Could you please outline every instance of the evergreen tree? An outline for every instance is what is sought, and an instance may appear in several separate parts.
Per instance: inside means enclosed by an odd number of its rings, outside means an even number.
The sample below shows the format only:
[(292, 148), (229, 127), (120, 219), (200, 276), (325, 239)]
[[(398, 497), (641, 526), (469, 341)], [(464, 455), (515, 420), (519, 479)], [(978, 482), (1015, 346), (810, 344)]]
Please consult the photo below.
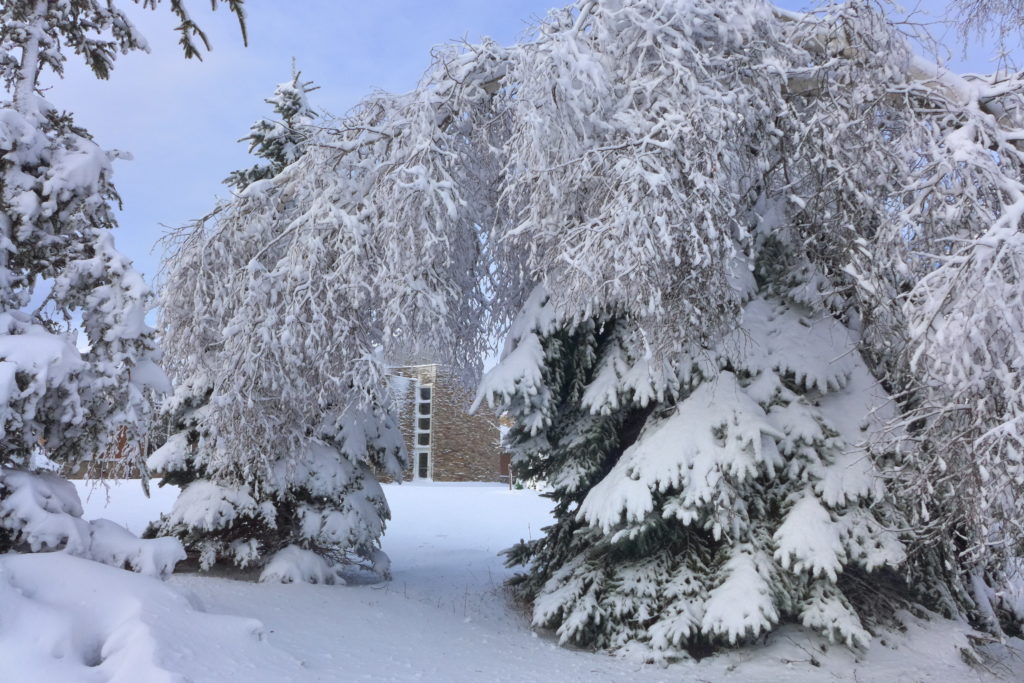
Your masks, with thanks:
[(382, 467), (393, 473), (400, 471), (401, 433), (388, 412), (357, 409), (325, 411), (322, 424), (303, 441), (303, 451), (283, 454), (253, 452), (253, 461), (231, 471), (216, 468), (218, 441), (209, 426), (213, 390), (186, 381), (177, 385), (175, 396), (165, 405), (174, 431), (166, 443), (148, 459), (148, 467), (163, 474), (160, 485), (171, 484), (183, 489), (172, 510), (147, 530), (146, 536), (177, 536), (203, 571), (220, 562), (260, 570), (260, 581), (328, 583), (344, 582), (344, 572), (353, 566), (363, 566), (386, 578), (390, 576), (390, 563), (378, 544), (390, 512), (374, 471)]
[[(102, 150), (68, 113), (58, 111), (39, 94), (45, 69), (62, 76), (67, 49), (76, 52), (100, 79), (108, 76), (117, 53), (146, 48), (145, 42), (124, 13), (112, 3), (93, 0), (17, 0), (0, 6), (0, 69), (8, 97), (0, 105), (0, 351), (3, 360), (0, 409), (0, 548), (65, 548), (72, 552), (139, 568), (147, 563), (140, 559), (110, 558), (100, 545), (101, 528), (85, 524), (73, 487), (52, 476), (32, 476), (33, 456), (39, 452), (66, 469), (82, 468), (118, 441), (134, 443), (147, 431), (152, 391), (165, 391), (167, 380), (160, 368), (154, 332), (144, 321), (152, 299), (148, 286), (114, 245), (111, 231), (115, 224), (112, 203), (119, 200), (111, 180), (111, 162), (117, 155)], [(170, 7), (184, 21), (180, 28), (186, 50), (197, 51), (191, 39), (202, 33), (187, 18), (182, 2), (174, 0)], [(160, 573), (170, 570), (179, 549), (176, 544), (158, 563)], [(234, 1), (231, 8), (241, 17), (241, 2)]]
[[(867, 576), (887, 569), (886, 582), (899, 591), (900, 581), (893, 571), (905, 558), (903, 545), (873, 508), (885, 499), (885, 491), (866, 446), (892, 407), (856, 351), (856, 337), (808, 293), (807, 281), (780, 280), (779, 265), (762, 261), (757, 282), (748, 284), (737, 330), (678, 369), (679, 385), (666, 394), (653, 390), (640, 334), (628, 317), (608, 316), (569, 328), (555, 324), (547, 294), (538, 289), (517, 322), (505, 358), (483, 383), (482, 392), (497, 397), (517, 423), (510, 436), (518, 471), (550, 484), (556, 523), (541, 538), (509, 549), (509, 563), (530, 565), (516, 581), (533, 607), (534, 626), (556, 629), (561, 642), (600, 648), (641, 650), (654, 657), (706, 654), (719, 644), (749, 641), (785, 620), (796, 620), (850, 646), (867, 646), (870, 638), (861, 617), (878, 608), (880, 590), (864, 591)], [(815, 273), (807, 267), (788, 272), (789, 276)]]
[(257, 164), (247, 169), (232, 172), (224, 182), (240, 192), (253, 182), (275, 176), (286, 166), (294, 161), (301, 155), (304, 142), (308, 138), (310, 126), (318, 117), (309, 104), (306, 95), (316, 89), (310, 81), (304, 82), (293, 64), (292, 80), (277, 85), (273, 96), (265, 101), (272, 106), (277, 120), (262, 119), (253, 124), (249, 135), (240, 141), (249, 141), (249, 152), (263, 159), (267, 163)]
[[(172, 424), (172, 437), (148, 461), (150, 469), (164, 473), (163, 482), (184, 488), (173, 509), (148, 531), (149, 535), (176, 535), (204, 570), (219, 562), (261, 569), (261, 581), (335, 583), (354, 564), (388, 576), (388, 560), (378, 547), (389, 511), (375, 472), (401, 478), (405, 454), (379, 353), (357, 322), (361, 303), (355, 295), (337, 302), (354, 306), (326, 319), (315, 310), (321, 300), (307, 291), (319, 277), (316, 254), (326, 247), (321, 233), (313, 243), (291, 229), (308, 209), (288, 186), (290, 178), (315, 183), (321, 179), (282, 171), (303, 153), (303, 138), (312, 112), (304, 98), (310, 87), (295, 73), (291, 81), (280, 86), (271, 101), (285, 122), (254, 125), (251, 149), (271, 163), (233, 174), (227, 181), (244, 191), (203, 220), (187, 228), (169, 256), (162, 298), (161, 322), (168, 370), (175, 382), (175, 396), (163, 407)], [(324, 323), (340, 326), (327, 335), (317, 325)], [(322, 348), (325, 342), (340, 345), (337, 350)], [(295, 287), (299, 280), (307, 281), (306, 291)]]

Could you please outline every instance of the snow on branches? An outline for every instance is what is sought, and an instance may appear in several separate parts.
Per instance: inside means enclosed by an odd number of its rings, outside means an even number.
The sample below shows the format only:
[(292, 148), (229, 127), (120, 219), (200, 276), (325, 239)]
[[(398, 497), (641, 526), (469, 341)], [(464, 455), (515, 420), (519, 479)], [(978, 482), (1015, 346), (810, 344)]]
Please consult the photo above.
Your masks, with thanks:
[(3, 466), (0, 470), (0, 528), (4, 535), (0, 544), (1, 550), (57, 550), (152, 576), (165, 577), (172, 572), (177, 562), (185, 558), (184, 550), (176, 539), (165, 538), (141, 540), (116, 523), (105, 519), (87, 521), (82, 519), (83, 509), (77, 492), (71, 483), (52, 473), (32, 473)]
[(272, 97), (265, 101), (274, 107), (276, 119), (262, 119), (251, 126), (250, 134), (241, 140), (249, 142), (249, 152), (265, 159), (268, 163), (256, 165), (247, 169), (232, 172), (224, 182), (240, 191), (253, 182), (272, 177), (300, 157), (304, 150), (304, 144), (311, 131), (310, 127), (317, 116), (308, 102), (307, 94), (317, 89), (312, 82), (303, 82), (293, 63), (293, 74), (291, 80), (278, 85)]
[[(386, 575), (386, 559), (377, 548), (389, 512), (376, 473), (401, 478), (405, 455), (392, 404), (382, 346), (385, 325), (373, 285), (380, 266), (379, 245), (367, 239), (366, 216), (353, 205), (366, 178), (357, 154), (345, 176), (309, 169), (329, 153), (320, 140), (303, 142), (296, 162), (268, 157), (282, 166), (279, 174), (249, 183), (239, 195), (218, 207), (211, 216), (183, 230), (168, 256), (160, 316), (167, 368), (176, 383), (175, 395), (165, 408), (178, 433), (150, 459), (150, 466), (165, 473), (166, 480), (186, 487), (173, 510), (152, 531), (180, 536), (205, 569), (217, 561), (264, 567), (266, 580), (323, 580), (350, 563), (367, 565)], [(326, 566), (309, 561), (309, 551), (320, 555)]]
[[(536, 326), (515, 345), (539, 343), (544, 353), (527, 364), (513, 349), (484, 380), (483, 395), (501, 395), (515, 422), (511, 442), (517, 454), (517, 471), (549, 482), (556, 505), (556, 522), (544, 538), (510, 550), (513, 563), (532, 562), (522, 584), (534, 605), (534, 625), (556, 629), (561, 642), (605, 648), (647, 649), (649, 657), (670, 657), (756, 637), (785, 619), (795, 619), (851, 646), (865, 646), (870, 638), (862, 623), (856, 586), (860, 575), (899, 567), (906, 555), (902, 543), (872, 508), (883, 503), (886, 493), (866, 446), (892, 408), (856, 353), (856, 338), (828, 313), (771, 295), (754, 298), (743, 306), (736, 330), (693, 361), (676, 395), (652, 400), (629, 384), (644, 355), (627, 331), (633, 324), (623, 317), (582, 326), (570, 333)], [(536, 419), (541, 395), (547, 419)], [(615, 392), (592, 390), (611, 381)]]
[[(600, 603), (624, 584), (572, 549), (602, 547), (625, 538), (620, 523), (641, 537), (677, 488), (683, 502), (677, 518), (686, 525), (698, 518), (697, 502), (749, 503), (752, 492), (718, 499), (712, 479), (676, 477), (699, 462), (684, 460), (681, 469), (658, 470), (659, 448), (641, 448), (671, 405), (684, 414), (694, 398), (729, 379), (750, 395), (747, 409), (721, 418), (721, 424), (754, 427), (762, 412), (777, 420), (802, 403), (772, 397), (778, 383), (732, 359), (716, 370), (717, 347), (768, 303), (766, 286), (787, 306), (806, 306), (837, 325), (811, 350), (797, 342), (817, 328), (806, 323), (787, 345), (772, 346), (781, 357), (800, 349), (800, 356), (774, 368), (789, 391), (844, 395), (843, 369), (861, 351), (854, 397), (863, 395), (882, 376), (897, 402), (856, 400), (846, 410), (816, 418), (831, 426), (810, 442), (847, 444), (829, 455), (851, 476), (840, 483), (832, 475), (813, 486), (828, 504), (789, 501), (821, 530), (817, 551), (796, 551), (787, 522), (744, 562), (729, 559), (722, 567), (778, 586), (769, 556), (785, 568), (832, 576), (848, 552), (837, 539), (845, 536), (828, 528), (838, 510), (859, 500), (887, 501), (882, 514), (852, 536), (884, 538), (882, 527), (909, 525), (910, 562), (903, 566), (916, 597), (951, 614), (965, 609), (981, 624), (999, 630), (999, 620), (1015, 619), (1012, 605), (998, 597), (1022, 548), (1018, 366), (1020, 363), (1019, 240), (1019, 82), (965, 80), (912, 55), (882, 14), (868, 2), (840, 4), (815, 16), (785, 12), (757, 2), (583, 2), (555, 14), (541, 27), (539, 39), (510, 50), (506, 72), (496, 90), (495, 112), (509, 119), (500, 212), (490, 234), (500, 311), (509, 314), (522, 305), (502, 361), (481, 392), (514, 414), (521, 469), (554, 485), (559, 523), (540, 544), (513, 552), (513, 559), (533, 561), (527, 594), (536, 599), (536, 623), (558, 627), (563, 637), (590, 644), (623, 645), (610, 615), (622, 611)], [(786, 612), (778, 602), (760, 611), (763, 620), (745, 629), (697, 627), (693, 597), (702, 590), (673, 593), (683, 601), (665, 608), (685, 617), (693, 629), (665, 625), (666, 633), (701, 634), (699, 639), (754, 634)], [(729, 475), (743, 480), (783, 466), (770, 458), (762, 463), (760, 438), (778, 439), (779, 428), (770, 418), (759, 438), (740, 439)], [(805, 621), (824, 624), (842, 594), (822, 584)], [(872, 546), (881, 554), (860, 566), (865, 572), (901, 564), (903, 553), (891, 538)], [(734, 510), (708, 527), (713, 537), (743, 539), (733, 526), (750, 514)], [(829, 355), (821, 374), (807, 375), (830, 338), (851, 335), (850, 350)], [(717, 564), (715, 552), (696, 552), (688, 574), (708, 580)], [(763, 324), (744, 329), (755, 350), (783, 332)], [(701, 403), (718, 411), (731, 404), (716, 392)], [(871, 451), (857, 422), (871, 423)], [(828, 401), (814, 397), (809, 404), (822, 411)]]
[[(74, 122), (35, 93), (43, 66), (59, 72), (64, 59), (57, 42), (60, 35), (72, 42), (81, 37), (83, 55), (95, 69), (117, 49), (140, 49), (140, 39), (117, 9), (99, 8), (77, 21), (43, 2), (8, 4), (3, 11), (4, 75), (13, 98), (0, 109), (0, 150), (3, 154), (0, 181), (4, 211), (0, 219), (0, 298), (3, 322), (0, 336), (4, 350), (3, 435), (6, 464), (25, 464), (32, 451), (42, 447), (50, 458), (70, 466), (102, 453), (117, 435), (135, 442), (145, 430), (149, 411), (148, 391), (165, 389), (166, 380), (159, 369), (153, 331), (143, 320), (151, 304), (151, 292), (126, 258), (115, 249), (111, 232), (114, 220), (110, 202), (118, 199), (110, 179), (112, 154), (101, 149)], [(91, 44), (84, 35), (101, 30), (113, 30), (114, 40), (106, 45)], [(85, 336), (76, 340), (76, 326)]]
[[(489, 42), (440, 50), (416, 90), (399, 96), (380, 92), (304, 140), (304, 151), (275, 175), (255, 182), (184, 236), (170, 261), (163, 309), (165, 332), (190, 452), (220, 486), (230, 487), (301, 485), (307, 454), (326, 444), (352, 461), (384, 465), (339, 436), (338, 415), (385, 422), (390, 409), (381, 358), (413, 349), (456, 361), (478, 358), (493, 334), (508, 332), (504, 360), (488, 375), (480, 395), (512, 415), (520, 471), (553, 485), (556, 521), (543, 540), (515, 549), (510, 559), (532, 563), (525, 585), (538, 624), (558, 629), (563, 640), (608, 647), (644, 647), (671, 657), (753, 637), (791, 618), (856, 646), (867, 642), (865, 620), (910, 597), (997, 630), (1019, 617), (1000, 591), (1022, 550), (1020, 343), (1021, 84), (1017, 77), (963, 79), (912, 54), (878, 6), (858, 0), (803, 16), (754, 0), (583, 0), (549, 15), (530, 41), (504, 48)], [(737, 614), (737, 595), (752, 607)]]
[[(144, 320), (152, 304), (151, 291), (129, 261), (115, 248), (111, 231), (115, 223), (112, 203), (120, 200), (111, 181), (111, 163), (119, 154), (101, 149), (87, 132), (76, 126), (70, 114), (58, 111), (40, 95), (45, 69), (60, 77), (69, 51), (78, 54), (98, 78), (107, 78), (118, 53), (147, 49), (145, 41), (115, 3), (92, 0), (16, 0), (0, 6), (0, 72), (8, 95), (0, 104), (0, 446), (4, 483), (0, 496), (5, 511), (0, 543), (6, 546), (46, 547), (73, 546), (71, 531), (37, 543), (39, 516), (14, 501), (29, 489), (10, 485), (14, 480), (25, 482), (34, 456), (39, 452), (65, 468), (78, 468), (121, 445), (125, 466), (140, 465), (135, 446), (147, 437), (153, 395), (170, 389), (160, 366), (154, 331)], [(185, 51), (197, 52), (191, 41), (199, 29), (189, 21), (182, 0), (170, 0), (171, 9), (180, 19)], [(116, 530), (107, 530), (108, 549), (118, 564), (133, 564), (116, 547), (133, 545), (117, 538)], [(52, 527), (68, 528), (85, 525), (66, 509)], [(242, 0), (229, 0), (230, 7), (241, 17)], [(154, 8), (161, 0), (142, 0), (144, 7)], [(98, 538), (101, 529), (94, 525), (89, 532)], [(170, 569), (160, 562), (160, 573)]]

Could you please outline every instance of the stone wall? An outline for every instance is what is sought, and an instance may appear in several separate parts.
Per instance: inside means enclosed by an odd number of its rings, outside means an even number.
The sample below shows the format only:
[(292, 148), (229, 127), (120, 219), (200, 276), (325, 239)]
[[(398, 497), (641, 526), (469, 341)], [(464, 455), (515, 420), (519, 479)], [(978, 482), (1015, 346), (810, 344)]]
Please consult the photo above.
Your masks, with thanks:
[(499, 481), (500, 432), (497, 421), (485, 408), (472, 415), (468, 413), (474, 395), (460, 386), (458, 382), (440, 368), (435, 386), (439, 387), (435, 401), (434, 455), (433, 478), (437, 481)]
[(500, 433), (497, 420), (485, 408), (472, 415), (468, 413), (473, 397), (472, 393), (461, 386), (449, 370), (440, 365), (418, 365), (394, 369), (394, 373), (418, 380), (401, 399), (401, 425), (410, 457), (405, 479), (412, 480), (417, 461), (416, 437), (417, 403), (415, 393), (418, 387), (431, 386), (430, 442), (431, 464), (429, 475), (434, 481), (501, 481), (500, 468)]

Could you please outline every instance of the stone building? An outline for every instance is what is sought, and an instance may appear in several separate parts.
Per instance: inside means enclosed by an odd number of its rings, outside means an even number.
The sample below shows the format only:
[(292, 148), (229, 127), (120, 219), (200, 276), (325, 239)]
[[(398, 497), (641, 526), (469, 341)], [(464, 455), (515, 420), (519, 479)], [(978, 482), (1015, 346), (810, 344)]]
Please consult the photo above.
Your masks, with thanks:
[(507, 481), (507, 458), (501, 458), (499, 421), (484, 409), (471, 416), (468, 411), (473, 399), (472, 393), (462, 387), (449, 368), (438, 364), (423, 364), (394, 367), (392, 385), (397, 395), (402, 429), (408, 450), (410, 463), (405, 475), (406, 480), (463, 481)]

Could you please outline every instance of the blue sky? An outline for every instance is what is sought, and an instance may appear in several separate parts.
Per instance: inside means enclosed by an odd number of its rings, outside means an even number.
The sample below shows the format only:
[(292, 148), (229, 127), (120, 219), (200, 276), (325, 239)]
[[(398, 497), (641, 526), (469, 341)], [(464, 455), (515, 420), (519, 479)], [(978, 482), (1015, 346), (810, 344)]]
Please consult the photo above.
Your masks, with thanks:
[[(220, 181), (232, 170), (252, 164), (244, 144), (236, 142), (256, 119), (270, 114), (264, 100), (278, 83), (288, 79), (293, 56), (305, 76), (321, 86), (310, 98), (316, 107), (341, 115), (374, 88), (402, 91), (411, 89), (428, 64), (430, 47), (450, 41), (489, 36), (502, 43), (514, 42), (535, 18), (543, 16), (558, 0), (247, 0), (249, 47), (244, 49), (235, 18), (223, 9), (211, 14), (207, 0), (191, 0), (190, 7), (212, 41), (214, 50), (201, 62), (183, 60), (166, 6), (149, 13), (124, 0), (120, 1), (149, 40), (152, 51), (121, 57), (109, 82), (98, 82), (78, 64), (69, 64), (65, 80), (56, 82), (47, 97), (55, 104), (74, 113), (78, 122), (90, 131), (102, 146), (132, 152), (134, 160), (116, 162), (114, 180), (124, 202), (117, 243), (151, 282), (159, 267), (159, 254), (153, 247), (167, 225), (178, 225), (208, 212), (227, 191)], [(985, 46), (972, 46), (966, 69), (987, 72)], [(791, 0), (780, 4), (797, 10), (804, 4)], [(925, 6), (942, 7), (942, 3), (931, 0)]]

